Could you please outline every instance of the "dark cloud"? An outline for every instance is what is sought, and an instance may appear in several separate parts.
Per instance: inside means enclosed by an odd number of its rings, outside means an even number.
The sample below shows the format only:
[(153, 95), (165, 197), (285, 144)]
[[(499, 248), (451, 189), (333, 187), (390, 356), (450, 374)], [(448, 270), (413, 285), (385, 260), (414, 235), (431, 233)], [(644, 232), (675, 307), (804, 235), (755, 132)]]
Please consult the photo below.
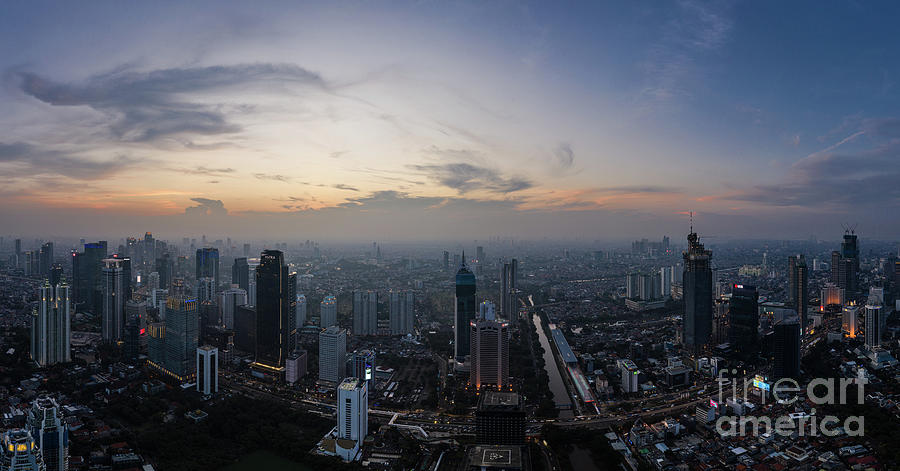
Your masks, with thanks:
[(574, 152), (570, 144), (566, 143), (560, 143), (553, 153), (552, 159), (555, 164), (564, 169), (568, 169), (573, 165), (575, 158)]
[(185, 208), (185, 215), (190, 216), (207, 216), (205, 215), (219, 216), (226, 215), (228, 212), (221, 200), (215, 200), (206, 198), (197, 197), (190, 200), (198, 204), (195, 206), (190, 206)]
[(505, 177), (496, 170), (481, 166), (460, 162), (455, 163), (420, 165), (411, 165), (407, 168), (420, 172), (436, 183), (453, 189), (462, 194), (474, 190), (482, 190), (499, 193), (512, 193), (533, 187), (533, 183), (522, 177)]
[(185, 169), (177, 169), (176, 171), (189, 174), (198, 175), (219, 176), (223, 174), (230, 174), (236, 171), (232, 168), (210, 168), (203, 166), (197, 166), (197, 167)]
[(222, 107), (210, 106), (190, 101), (189, 95), (241, 85), (269, 82), (302, 84), (325, 89), (327, 85), (320, 75), (295, 65), (258, 63), (223, 66), (163, 69), (151, 71), (137, 71), (124, 67), (109, 73), (94, 76), (82, 83), (62, 83), (28, 72), (17, 73), (22, 91), (46, 103), (56, 106), (87, 106), (115, 117), (108, 130), (118, 139), (134, 142), (145, 142), (167, 137), (186, 135), (216, 135), (239, 132), (241, 128), (228, 120)]
[(60, 151), (38, 147), (24, 142), (4, 143), (0, 142), (0, 163), (3, 167), (2, 172), (8, 176), (29, 177), (44, 175), (55, 175), (82, 180), (96, 180), (113, 175), (138, 164), (141, 160), (123, 156), (118, 156), (112, 159), (102, 160), (95, 160), (72, 155)]
[(352, 191), (358, 192), (360, 190), (356, 188), (345, 184), (336, 184), (332, 186), (334, 188), (343, 190)]
[(266, 180), (283, 182), (287, 183), (291, 181), (291, 178), (283, 175), (277, 174), (273, 174), (255, 173), (253, 176), (258, 179), (262, 180)]

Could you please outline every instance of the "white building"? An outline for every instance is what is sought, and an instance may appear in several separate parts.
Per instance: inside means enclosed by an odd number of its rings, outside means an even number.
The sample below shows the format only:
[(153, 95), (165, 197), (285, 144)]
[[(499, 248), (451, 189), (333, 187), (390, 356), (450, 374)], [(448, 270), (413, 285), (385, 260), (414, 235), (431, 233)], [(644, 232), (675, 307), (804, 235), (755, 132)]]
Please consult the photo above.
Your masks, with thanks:
[(296, 296), (295, 325), (296, 329), (301, 329), (304, 325), (306, 321), (307, 317), (307, 300), (304, 294), (299, 294)]
[(319, 333), (319, 379), (325, 381), (337, 383), (343, 379), (345, 374), (346, 360), (346, 339), (347, 335), (346, 331), (336, 326), (331, 326)]
[(196, 294), (199, 303), (201, 303), (215, 300), (216, 287), (214, 278), (210, 277), (202, 277), (197, 281)]
[(363, 442), (368, 433), (368, 388), (366, 382), (357, 378), (346, 378), (339, 384), (337, 392), (337, 426), (336, 453), (347, 462), (357, 459)]
[(224, 291), (219, 294), (219, 302), (220, 316), (225, 328), (230, 330), (234, 330), (234, 317), (235, 307), (243, 305), (247, 305), (249, 301), (248, 296), (246, 291), (240, 288), (232, 287)]
[(46, 471), (47, 469), (43, 461), (43, 457), (37, 443), (29, 432), (24, 429), (12, 429), (0, 435), (0, 470), (5, 471)]
[(336, 325), (336, 319), (337, 301), (335, 296), (329, 295), (324, 298), (320, 304), (320, 328), (326, 328)]
[(218, 348), (211, 346), (205, 345), (197, 348), (196, 363), (196, 390), (204, 395), (211, 395), (218, 392)]
[(306, 350), (300, 350), (299, 352), (290, 354), (286, 359), (285, 374), (285, 379), (288, 384), (293, 384), (306, 375), (307, 371), (307, 364), (308, 358)]
[(619, 364), (621, 376), (621, 387), (623, 392), (628, 393), (636, 393), (639, 389), (639, 380), (640, 372), (634, 362), (628, 359), (619, 360)]
[(390, 321), (391, 335), (406, 335), (414, 332), (414, 323), (415, 319), (414, 310), (414, 292), (405, 290), (397, 291), (392, 290), (390, 293)]
[[(509, 385), (509, 324), (505, 321), (477, 319), (470, 322), (470, 355), (471, 363), (469, 383), (478, 390), (489, 386), (501, 390)], [(491, 314), (494, 309), (490, 309)]]
[(46, 366), (70, 361), (70, 288), (64, 281), (52, 287), (49, 281), (45, 281), (43, 285), (39, 290), (40, 300), (40, 307), (32, 321), (32, 334), (31, 355), (33, 360), (41, 366)]
[(370, 290), (368, 291), (353, 291), (353, 326), (352, 333), (355, 335), (377, 335), (377, 292)]

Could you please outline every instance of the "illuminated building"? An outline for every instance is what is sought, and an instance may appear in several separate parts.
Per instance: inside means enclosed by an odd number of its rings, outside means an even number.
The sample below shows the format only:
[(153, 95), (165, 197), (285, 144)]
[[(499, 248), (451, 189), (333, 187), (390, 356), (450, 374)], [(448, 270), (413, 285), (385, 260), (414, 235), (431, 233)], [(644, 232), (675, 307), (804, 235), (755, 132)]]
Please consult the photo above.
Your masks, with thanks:
[(65, 282), (60, 280), (53, 284), (49, 281), (45, 281), (39, 290), (39, 308), (32, 320), (31, 339), (31, 357), (41, 367), (70, 361), (70, 288)]
[(36, 442), (28, 431), (23, 429), (12, 429), (0, 435), (0, 467), (0, 471), (47, 471), (42, 455)]
[(470, 327), (470, 322), (475, 319), (477, 306), (476, 301), (476, 278), (466, 265), (464, 251), (456, 277), (454, 316), (454, 356), (457, 362), (462, 363), (466, 360), (470, 353), (470, 338), (471, 334)]
[(390, 325), (391, 335), (404, 335), (413, 333), (415, 317), (414, 310), (414, 294), (411, 290), (390, 291)]
[(45, 396), (36, 398), (28, 411), (27, 426), (41, 454), (47, 471), (68, 471), (68, 431), (61, 411), (55, 400)]
[[(150, 357), (150, 366), (164, 375), (176, 381), (184, 383), (193, 379), (195, 372), (195, 356), (198, 345), (199, 327), (199, 304), (196, 298), (189, 296), (185, 291), (183, 280), (177, 278), (173, 283), (172, 292), (166, 302), (166, 318), (163, 331), (156, 334), (162, 336), (162, 352), (157, 352), (157, 358)], [(151, 329), (151, 340), (154, 334)]]
[(774, 359), (774, 376), (775, 380), (786, 378), (798, 379), (800, 371), (801, 345), (801, 329), (799, 316), (794, 315), (780, 319), (774, 325), (774, 335), (773, 339)]
[(103, 259), (102, 280), (103, 306), (102, 315), (102, 340), (107, 343), (122, 341), (124, 330), (124, 308), (125, 302), (128, 298), (128, 288), (130, 276), (130, 269), (125, 268), (127, 259), (115, 258)]
[(808, 268), (806, 264), (804, 255), (789, 256), (789, 299), (791, 304), (797, 312), (801, 325), (801, 332), (805, 331), (807, 324), (807, 310), (809, 302), (808, 285)]
[(501, 320), (477, 319), (470, 322), (470, 340), (471, 344), (470, 353), (471, 365), (469, 383), (478, 390), (489, 387), (499, 390), (509, 386), (509, 323)]
[(639, 382), (640, 372), (634, 362), (628, 359), (619, 360), (619, 367), (621, 375), (621, 388), (624, 393), (636, 393), (639, 389)]
[(758, 296), (757, 290), (754, 286), (735, 284), (732, 289), (732, 295), (729, 302), (729, 317), (730, 323), (729, 336), (729, 342), (736, 351), (745, 354), (753, 354), (757, 348), (757, 333), (759, 321)]
[(352, 334), (358, 336), (373, 335), (377, 335), (377, 291), (353, 291), (353, 313)]
[(346, 339), (347, 335), (346, 331), (336, 326), (330, 326), (319, 333), (319, 379), (325, 381), (336, 383), (340, 381), (345, 376), (346, 360)]
[(196, 353), (196, 363), (195, 367), (196, 373), (196, 390), (207, 397), (218, 392), (218, 367), (219, 357), (217, 348), (209, 345), (205, 345), (197, 348)]
[(296, 306), (296, 273), (290, 273), (282, 252), (275, 250), (267, 250), (262, 252), (259, 266), (256, 271), (257, 298), (256, 311), (256, 343), (254, 367), (257, 371), (266, 374), (276, 374), (280, 376), (283, 372), (287, 355), (294, 351), (296, 336), (295, 318)]
[(327, 328), (331, 326), (335, 326), (337, 324), (336, 319), (337, 301), (335, 296), (329, 295), (322, 300), (320, 304), (320, 328)]
[(844, 304), (845, 301), (844, 290), (833, 283), (826, 283), (821, 292), (821, 296), (820, 311), (835, 310)]
[(476, 443), (488, 445), (525, 445), (525, 439), (526, 417), (521, 398), (517, 393), (507, 392), (486, 391), (480, 396), (476, 412)]
[(196, 280), (206, 277), (213, 278), (214, 290), (218, 288), (220, 282), (219, 271), (219, 253), (217, 248), (205, 247), (206, 248), (197, 249), (195, 262), (196, 268)]
[(358, 457), (362, 444), (368, 434), (368, 391), (367, 382), (355, 377), (344, 379), (337, 388), (337, 426), (336, 453), (346, 461), (353, 461)]
[(713, 301), (712, 290), (713, 278), (710, 264), (711, 260), (711, 251), (705, 249), (698, 236), (692, 229), (688, 237), (688, 250), (683, 253), (684, 267), (683, 275), (684, 325), (683, 331), (685, 348), (695, 354), (699, 353), (709, 340), (712, 328)]
[(842, 328), (849, 338), (854, 338), (857, 336), (858, 328), (858, 315), (859, 307), (854, 305), (852, 305), (843, 307), (842, 314)]

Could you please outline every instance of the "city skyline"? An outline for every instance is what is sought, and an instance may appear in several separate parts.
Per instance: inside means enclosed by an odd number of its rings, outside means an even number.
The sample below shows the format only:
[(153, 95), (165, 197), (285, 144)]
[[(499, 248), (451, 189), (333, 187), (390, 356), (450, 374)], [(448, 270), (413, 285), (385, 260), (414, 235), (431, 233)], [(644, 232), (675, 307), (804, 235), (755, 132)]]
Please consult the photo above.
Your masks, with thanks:
[(848, 4), (822, 9), (770, 3), (703, 4), (687, 1), (651, 9), (641, 5), (424, 4), (238, 5), (55, 5), (6, 5), (0, 23), (4, 138), (0, 139), (1, 220), (15, 222), (19, 234), (137, 234), (149, 227), (164, 235), (209, 232), (253, 239), (280, 232), (305, 238), (409, 240), (527, 234), (528, 238), (624, 239), (635, 234), (682, 234), (691, 209), (702, 234), (747, 238), (830, 236), (841, 222), (857, 223), (868, 239), (889, 238), (900, 226), (893, 163), (898, 155), (898, 48), (893, 45), (892, 5)]

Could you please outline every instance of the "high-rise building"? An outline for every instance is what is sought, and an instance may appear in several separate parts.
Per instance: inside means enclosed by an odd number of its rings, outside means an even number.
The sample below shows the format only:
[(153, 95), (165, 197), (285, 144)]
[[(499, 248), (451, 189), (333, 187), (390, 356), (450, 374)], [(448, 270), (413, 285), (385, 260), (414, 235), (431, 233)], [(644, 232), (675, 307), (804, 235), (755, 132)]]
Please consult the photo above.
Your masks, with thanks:
[(286, 361), (286, 366), (285, 381), (289, 384), (293, 384), (306, 375), (307, 369), (308, 356), (306, 350), (299, 350), (299, 351), (289, 354)]
[(365, 349), (354, 351), (349, 357), (347, 375), (358, 378), (368, 383), (370, 389), (373, 383), (376, 364), (376, 360), (375, 351)]
[(196, 296), (201, 303), (206, 302), (214, 301), (216, 294), (216, 287), (215, 280), (211, 277), (203, 277), (197, 280), (196, 289)]
[(684, 344), (686, 348), (694, 354), (698, 353), (709, 340), (712, 328), (713, 294), (712, 295), (713, 277), (710, 263), (712, 254), (710, 250), (705, 249), (698, 236), (692, 229), (688, 237), (688, 250), (683, 253), (684, 266), (683, 277), (683, 297), (685, 310), (683, 320)]
[(506, 318), (513, 318), (518, 309), (517, 290), (517, 280), (518, 262), (515, 258), (507, 263), (503, 263), (501, 270), (500, 297), (500, 316)]
[(145, 328), (147, 319), (146, 304), (132, 300), (127, 300), (125, 306), (124, 349), (124, 354), (125, 358), (132, 361), (137, 359), (140, 353), (141, 347), (141, 331)]
[(223, 291), (219, 295), (219, 306), (222, 323), (227, 330), (234, 330), (234, 315), (236, 306), (248, 305), (248, 299), (246, 291), (244, 289), (232, 287)]
[(329, 295), (322, 300), (320, 304), (320, 328), (326, 328), (337, 325), (336, 315), (337, 311), (337, 300), (335, 296)]
[(378, 333), (377, 317), (377, 292), (372, 290), (366, 291), (360, 291), (358, 290), (353, 292), (353, 335), (375, 335)]
[[(368, 390), (367, 383), (357, 378), (346, 378), (339, 385), (337, 391), (337, 430), (336, 453), (346, 461), (355, 460), (368, 433)], [(344, 446), (348, 442), (352, 442), (353, 446)]]
[(728, 336), (728, 317), (729, 303), (727, 298), (720, 298), (715, 298), (714, 305), (714, 315), (711, 334), (711, 345), (720, 345), (729, 341)]
[(447, 251), (443, 251), (442, 258), (442, 266), (444, 270), (448, 270), (449, 268), (449, 252)]
[(781, 319), (774, 324), (773, 342), (774, 358), (774, 374), (775, 380), (786, 378), (798, 379), (800, 372), (801, 342), (801, 332), (800, 322), (798, 316), (794, 315)]
[(95, 243), (85, 243), (83, 252), (74, 252), (72, 257), (73, 263), (73, 297), (75, 301), (73, 308), (79, 311), (83, 310), (97, 314), (103, 314), (102, 277), (103, 260), (107, 258), (107, 241), (100, 241)]
[(845, 299), (844, 290), (840, 288), (834, 283), (826, 283), (821, 292), (821, 297), (820, 310), (825, 311), (831, 309), (837, 309), (844, 305)]
[(307, 301), (306, 296), (302, 294), (298, 294), (296, 298), (295, 326), (297, 330), (302, 329), (306, 321), (307, 317)]
[(170, 257), (168, 253), (163, 253), (160, 257), (155, 259), (155, 270), (159, 275), (159, 287), (163, 289), (168, 289), (175, 276), (174, 262)]
[(346, 331), (335, 326), (330, 326), (319, 333), (319, 379), (325, 381), (337, 383), (345, 376), (346, 360), (346, 339), (347, 335)]
[(858, 328), (858, 315), (859, 307), (854, 305), (849, 306), (844, 306), (842, 312), (842, 330), (846, 333), (849, 338), (854, 338), (857, 336)]
[(751, 355), (756, 353), (758, 343), (757, 338), (759, 319), (758, 299), (759, 297), (757, 289), (753, 286), (738, 284), (734, 284), (732, 288), (732, 295), (729, 303), (730, 319), (729, 342), (736, 351), (746, 355)]
[(801, 332), (805, 331), (807, 324), (807, 310), (809, 302), (808, 285), (808, 269), (804, 255), (799, 255), (789, 256), (789, 301), (798, 314), (801, 325)]
[(257, 297), (256, 311), (257, 315), (256, 346), (254, 366), (261, 371), (274, 373), (283, 371), (287, 355), (294, 351), (297, 330), (295, 321), (296, 305), (296, 273), (290, 273), (282, 252), (277, 250), (266, 250), (261, 253), (260, 264), (256, 271)]
[(634, 393), (638, 392), (639, 386), (640, 371), (632, 360), (628, 359), (620, 360), (621, 385), (623, 393)]
[(47, 242), (41, 246), (39, 254), (39, 274), (43, 277), (49, 277), (50, 268), (51, 268), (54, 262), (54, 244), (51, 242)]
[(35, 440), (29, 431), (24, 429), (12, 429), (0, 434), (0, 471), (47, 471), (42, 454)]
[(454, 327), (455, 331), (454, 346), (454, 358), (461, 363), (466, 360), (470, 352), (470, 340), (471, 332), (470, 322), (475, 319), (477, 307), (476, 298), (476, 276), (466, 267), (464, 252), (463, 253), (459, 269), (456, 275), (455, 302), (454, 311)]
[(249, 277), (250, 270), (248, 262), (246, 257), (241, 257), (234, 260), (232, 268), (232, 279), (231, 283), (246, 291), (249, 290), (249, 286), (250, 276)]
[(865, 325), (866, 329), (865, 336), (865, 345), (870, 348), (878, 347), (881, 343), (882, 329), (882, 312), (883, 306), (871, 297), (865, 306)]
[(27, 426), (41, 454), (47, 471), (68, 471), (68, 430), (60, 408), (54, 399), (46, 396), (41, 396), (34, 401), (28, 412)]
[(70, 290), (65, 281), (58, 281), (55, 285), (46, 280), (39, 291), (39, 308), (32, 320), (31, 341), (31, 357), (41, 367), (70, 361)]
[(234, 307), (234, 344), (236, 348), (244, 352), (251, 353), (255, 351), (256, 345), (256, 334), (257, 324), (256, 319), (257, 315), (255, 307), (248, 305), (239, 306)]
[(195, 367), (196, 373), (196, 390), (202, 394), (207, 396), (212, 395), (218, 392), (218, 348), (211, 346), (205, 345), (197, 348), (196, 353), (196, 363)]
[(520, 396), (516, 393), (506, 392), (486, 391), (480, 395), (476, 413), (476, 443), (490, 445), (525, 445), (526, 414)]
[(208, 277), (213, 279), (216, 290), (220, 284), (219, 269), (219, 253), (217, 248), (209, 247), (205, 247), (197, 250), (195, 262), (196, 266), (196, 275), (195, 279), (199, 280), (204, 277)]
[(172, 291), (167, 298), (164, 341), (165, 353), (165, 361), (163, 365), (155, 365), (162, 373), (179, 382), (186, 382), (194, 378), (195, 372), (195, 356), (199, 341), (199, 304), (197, 299), (189, 295), (182, 279), (175, 279), (172, 286)]
[(414, 330), (415, 315), (414, 314), (414, 294), (412, 291), (404, 290), (397, 291), (393, 290), (390, 293), (390, 321), (391, 335), (403, 335), (412, 334)]
[(509, 386), (509, 323), (504, 321), (481, 319), (470, 320), (470, 340), (471, 344), (470, 353), (471, 363), (469, 383), (476, 389), (493, 388), (500, 390)]
[(857, 237), (853, 231), (849, 230), (844, 234), (840, 249), (840, 251), (832, 251), (831, 281), (843, 289), (848, 297), (855, 295), (858, 291), (859, 253)]
[(672, 274), (671, 267), (663, 267), (659, 269), (660, 289), (660, 296), (664, 298), (671, 296)]
[(103, 305), (102, 316), (102, 341), (111, 343), (122, 340), (124, 333), (124, 306), (128, 296), (129, 275), (126, 269), (126, 259), (118, 258), (103, 259), (102, 280)]

